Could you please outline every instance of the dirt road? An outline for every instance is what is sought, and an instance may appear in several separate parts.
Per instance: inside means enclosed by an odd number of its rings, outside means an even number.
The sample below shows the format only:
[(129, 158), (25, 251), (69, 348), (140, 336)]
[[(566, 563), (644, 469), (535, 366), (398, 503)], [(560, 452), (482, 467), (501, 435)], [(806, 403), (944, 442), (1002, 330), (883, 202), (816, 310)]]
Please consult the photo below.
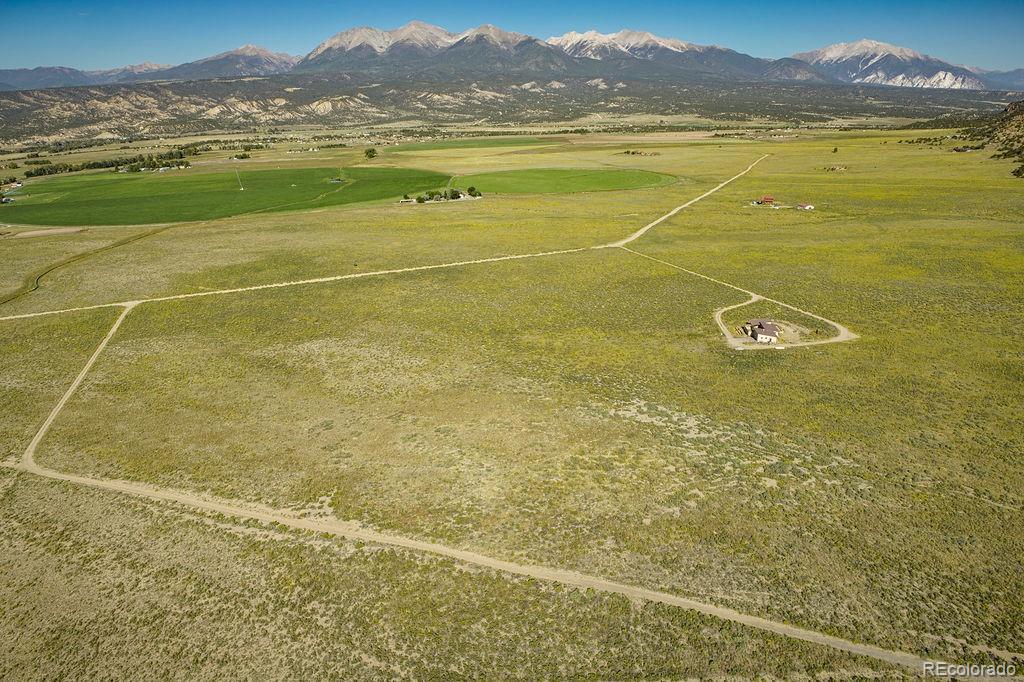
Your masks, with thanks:
[(756, 165), (769, 156), (766, 154), (756, 160), (745, 169), (739, 173), (697, 197), (677, 207), (638, 230), (624, 239), (593, 247), (595, 249), (622, 247), (640, 238), (651, 229), (685, 209), (713, 194), (750, 172)]
[(742, 613), (731, 609), (663, 592), (624, 584), (598, 577), (555, 568), (512, 562), (449, 546), (371, 530), (354, 523), (328, 518), (301, 517), (291, 512), (127, 481), (100, 479), (64, 473), (42, 466), (35, 461), (36, 450), (64, 406), (76, 391), (131, 309), (126, 306), (79, 374), (51, 412), (25, 451), (21, 461), (11, 467), (34, 475), (161, 502), (174, 503), (196, 511), (220, 514), (240, 519), (280, 524), (294, 529), (323, 533), (440, 556), (479, 567), (585, 589), (592, 589), (691, 610), (719, 619), (899, 665), (920, 671), (923, 659), (911, 654), (851, 641), (788, 624)]

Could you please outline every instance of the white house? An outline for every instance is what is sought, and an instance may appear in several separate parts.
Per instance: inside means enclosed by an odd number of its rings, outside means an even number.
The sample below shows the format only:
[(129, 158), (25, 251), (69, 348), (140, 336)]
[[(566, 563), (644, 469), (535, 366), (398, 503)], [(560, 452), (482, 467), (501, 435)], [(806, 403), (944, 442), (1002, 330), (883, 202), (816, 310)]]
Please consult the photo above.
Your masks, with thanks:
[(756, 343), (772, 344), (777, 343), (780, 333), (780, 329), (774, 321), (766, 319), (749, 320), (743, 328), (743, 332), (749, 335)]

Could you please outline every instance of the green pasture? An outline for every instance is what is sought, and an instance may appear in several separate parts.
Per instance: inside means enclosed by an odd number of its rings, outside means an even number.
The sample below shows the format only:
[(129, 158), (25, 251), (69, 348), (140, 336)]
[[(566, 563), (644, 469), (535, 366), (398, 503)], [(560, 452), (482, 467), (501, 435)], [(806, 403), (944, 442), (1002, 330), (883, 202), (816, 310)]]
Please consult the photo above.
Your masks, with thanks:
[[(268, 212), (197, 224), (181, 224), (123, 247), (98, 252), (106, 235), (116, 231), (118, 237), (145, 233), (150, 227), (97, 228), (74, 234), (6, 240), (0, 244), (0, 272), (9, 288), (45, 266), (49, 253), (56, 262), (63, 255), (94, 253), (46, 275), (39, 290), (0, 307), (9, 314), (166, 295), (203, 289), (243, 286), (280, 281), (491, 257), (501, 255), (590, 246), (620, 239), (663, 213), (714, 186), (716, 167), (691, 182), (622, 192), (594, 192), (583, 201), (573, 194), (523, 194), (420, 206), (383, 202), (340, 205), (311, 211)], [(732, 163), (749, 163), (749, 152)]]
[[(305, 168), (281, 170), (253, 170), (241, 165), (236, 171), (204, 173), (192, 169), (172, 170), (165, 173), (94, 173), (70, 177), (30, 179), (22, 190), (13, 195), (17, 203), (2, 206), (0, 221), (17, 224), (62, 225), (122, 225), (209, 220), (250, 213), (298, 210), (385, 199), (443, 186), (449, 176), (431, 171), (388, 167), (332, 169), (328, 168)], [(330, 182), (337, 177), (344, 179), (341, 183)]]
[(567, 169), (543, 168), (492, 172), (458, 176), (455, 181), (459, 187), (474, 186), (483, 193), (522, 194), (565, 193), (635, 189), (672, 183), (676, 178), (665, 174), (633, 169)]

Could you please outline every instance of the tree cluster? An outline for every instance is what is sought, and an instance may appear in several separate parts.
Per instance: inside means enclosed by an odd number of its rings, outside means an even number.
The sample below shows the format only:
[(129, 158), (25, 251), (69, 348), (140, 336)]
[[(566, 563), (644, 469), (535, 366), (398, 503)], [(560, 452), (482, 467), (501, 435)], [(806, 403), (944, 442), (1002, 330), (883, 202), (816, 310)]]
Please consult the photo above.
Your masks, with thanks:
[[(430, 201), (449, 201), (462, 199), (464, 196), (477, 197), (483, 196), (476, 188), (471, 186), (464, 193), (461, 189), (455, 188), (451, 188), (443, 190), (429, 190), (422, 194), (416, 197), (415, 201), (420, 204)], [(408, 199), (410, 195), (406, 194), (404, 198)]]
[(156, 154), (140, 154), (135, 156), (85, 162), (77, 164), (60, 163), (43, 166), (26, 171), (25, 176), (30, 177), (43, 176), (87, 170), (110, 168), (119, 169), (123, 167), (130, 172), (137, 172), (144, 168), (155, 168), (167, 165), (174, 165), (180, 167), (190, 167), (190, 163), (185, 157), (199, 153), (192, 147), (178, 149)]

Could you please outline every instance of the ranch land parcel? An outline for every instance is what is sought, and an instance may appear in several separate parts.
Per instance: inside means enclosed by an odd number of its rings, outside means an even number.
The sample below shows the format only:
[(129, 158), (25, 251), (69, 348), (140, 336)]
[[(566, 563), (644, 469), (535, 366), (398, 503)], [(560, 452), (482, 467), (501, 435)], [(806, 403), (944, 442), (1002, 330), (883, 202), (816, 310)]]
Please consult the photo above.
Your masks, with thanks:
[[(93, 171), (29, 178), (0, 209), (0, 460), (0, 555), (3, 559), (0, 677), (30, 668), (43, 677), (129, 674), (143, 662), (158, 676), (204, 677), (229, 668), (249, 677), (456, 678), (907, 677), (925, 660), (1024, 665), (1024, 428), (1024, 354), (1016, 331), (1024, 327), (1024, 185), (1002, 160), (898, 141), (921, 132), (801, 130), (784, 139), (549, 136), (462, 139), (383, 147), (370, 159), (361, 147), (257, 148), (242, 160), (203, 150), (186, 169), (139, 173)], [(716, 321), (733, 334), (750, 318), (771, 318), (825, 344), (732, 348)], [(481, 200), (401, 204), (402, 196), (474, 186)], [(116, 149), (92, 148), (68, 156), (88, 161), (117, 155)], [(813, 211), (750, 204), (768, 193), (782, 206), (814, 205)]]

